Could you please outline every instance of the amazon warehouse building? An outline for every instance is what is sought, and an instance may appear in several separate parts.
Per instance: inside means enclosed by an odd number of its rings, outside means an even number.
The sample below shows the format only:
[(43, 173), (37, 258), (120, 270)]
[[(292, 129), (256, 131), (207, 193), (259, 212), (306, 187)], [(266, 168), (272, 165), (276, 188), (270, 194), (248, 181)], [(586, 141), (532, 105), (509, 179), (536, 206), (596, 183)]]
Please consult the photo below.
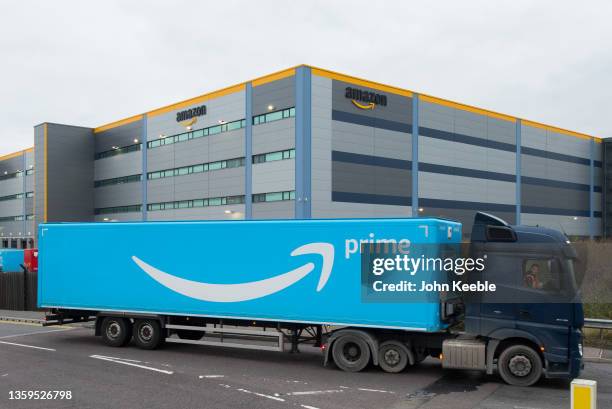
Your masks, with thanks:
[[(595, 238), (612, 235), (610, 192), (612, 146), (596, 137), (321, 69), (302, 65), (94, 128), (45, 122), (34, 127), (35, 147), (0, 158), (0, 247), (19, 248), (37, 246), (37, 225), (47, 221), (93, 221), (224, 220), (290, 218), (404, 217), (439, 216), (464, 222), (464, 238), (468, 239), (475, 210), (492, 213), (514, 224), (541, 225), (563, 230), (575, 238)], [(164, 239), (190, 240), (180, 237)]]

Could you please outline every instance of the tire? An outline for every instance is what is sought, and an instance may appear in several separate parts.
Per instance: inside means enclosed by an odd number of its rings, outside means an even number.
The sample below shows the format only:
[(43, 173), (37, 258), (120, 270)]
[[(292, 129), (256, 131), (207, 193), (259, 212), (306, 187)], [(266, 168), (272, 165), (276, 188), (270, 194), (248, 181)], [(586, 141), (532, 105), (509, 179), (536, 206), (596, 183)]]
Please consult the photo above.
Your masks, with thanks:
[(371, 356), (371, 351), (366, 341), (360, 336), (352, 334), (341, 335), (333, 344), (332, 353), (335, 364), (344, 371), (351, 372), (358, 372), (364, 369), (369, 364)]
[(131, 323), (128, 319), (116, 317), (106, 317), (102, 320), (101, 327), (101, 333), (104, 343), (113, 347), (121, 347), (127, 345), (130, 341), (132, 337), (132, 327)]
[(152, 319), (140, 319), (135, 321), (134, 326), (134, 332), (133, 336), (135, 344), (140, 348), (150, 350), (155, 349), (162, 345), (165, 339), (162, 334), (161, 326), (158, 320)]
[(507, 384), (515, 386), (530, 386), (536, 383), (542, 375), (543, 367), (541, 359), (538, 353), (530, 347), (525, 345), (512, 345), (503, 350), (498, 359), (498, 370), (501, 377)]
[(386, 341), (379, 346), (378, 357), (379, 366), (386, 372), (391, 373), (398, 373), (404, 370), (408, 365), (410, 361), (409, 357), (410, 353), (405, 345), (397, 341)]
[(180, 339), (191, 340), (198, 340), (202, 339), (205, 334), (204, 331), (188, 330), (176, 330), (175, 332)]

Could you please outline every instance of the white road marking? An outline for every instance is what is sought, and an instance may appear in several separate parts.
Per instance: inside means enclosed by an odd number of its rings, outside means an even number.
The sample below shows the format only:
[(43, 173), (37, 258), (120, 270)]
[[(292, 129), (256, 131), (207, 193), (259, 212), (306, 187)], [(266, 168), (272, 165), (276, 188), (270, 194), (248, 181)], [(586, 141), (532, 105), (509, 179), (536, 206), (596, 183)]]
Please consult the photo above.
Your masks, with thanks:
[(8, 373), (4, 374), (1, 376), (4, 377), (8, 376)]
[(351, 389), (349, 387), (343, 386), (339, 386), (339, 388), (344, 389)]
[(339, 389), (335, 389), (333, 390), (322, 390), (308, 391), (304, 391), (290, 392), (285, 395), (289, 395), (298, 396), (305, 395), (314, 395), (330, 393), (337, 393), (344, 392), (344, 391)]
[(117, 363), (121, 364), (140, 368), (170, 375), (174, 373), (173, 371), (169, 371), (142, 365), (131, 362), (121, 359), (109, 357), (98, 355), (92, 355), (89, 357), (96, 359)]
[(23, 347), (37, 349), (51, 351), (56, 351), (55, 349), (51, 348), (40, 347), (31, 345), (28, 345), (15, 343), (3, 341), (0, 341), (0, 344), (5, 344), (10, 345)]
[(221, 386), (225, 388), (231, 388), (231, 386), (226, 384), (218, 384)]
[(320, 409), (318, 408), (313, 406), (305, 405), (301, 404), (300, 406), (303, 408), (308, 409)]
[(285, 399), (270, 395), (268, 395), (261, 393), (253, 392), (245, 389), (239, 388), (235, 390), (245, 393), (250, 394), (251, 394), (269, 399), (278, 401), (285, 402)]
[(226, 376), (222, 375), (201, 375), (200, 374), (199, 379), (207, 378), (211, 379), (212, 378), (223, 378)]
[(381, 390), (365, 388), (357, 388), (358, 390), (363, 391), (371, 392), (386, 393), (396, 393), (392, 391)]
[(0, 339), (4, 339), (18, 337), (32, 335), (49, 333), (54, 332), (66, 331), (73, 328), (66, 328), (64, 329), (57, 329), (45, 331), (30, 332), (26, 333), (10, 335), (0, 337)]

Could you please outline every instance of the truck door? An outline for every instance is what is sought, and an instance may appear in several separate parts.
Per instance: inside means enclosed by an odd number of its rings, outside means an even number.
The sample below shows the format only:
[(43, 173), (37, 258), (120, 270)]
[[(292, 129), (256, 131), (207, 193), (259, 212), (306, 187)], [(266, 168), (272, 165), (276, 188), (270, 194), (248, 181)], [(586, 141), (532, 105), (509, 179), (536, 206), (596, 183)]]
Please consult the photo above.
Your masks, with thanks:
[(568, 356), (568, 343), (571, 324), (573, 320), (572, 315), (573, 305), (566, 300), (559, 259), (552, 257), (530, 257), (524, 259), (522, 267), (523, 275), (523, 284), (518, 288), (520, 303), (516, 304), (517, 314), (517, 328), (528, 332), (534, 335), (544, 344), (546, 358), (553, 361), (564, 361)]

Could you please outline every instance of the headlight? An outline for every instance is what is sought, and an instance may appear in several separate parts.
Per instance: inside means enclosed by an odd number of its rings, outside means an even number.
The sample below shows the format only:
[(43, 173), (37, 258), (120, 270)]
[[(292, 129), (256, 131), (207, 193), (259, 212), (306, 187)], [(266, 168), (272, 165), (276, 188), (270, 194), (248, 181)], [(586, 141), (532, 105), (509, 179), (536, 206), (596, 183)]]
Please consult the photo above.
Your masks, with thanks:
[(578, 351), (581, 358), (583, 355), (583, 346), (581, 342), (579, 343), (578, 344)]

